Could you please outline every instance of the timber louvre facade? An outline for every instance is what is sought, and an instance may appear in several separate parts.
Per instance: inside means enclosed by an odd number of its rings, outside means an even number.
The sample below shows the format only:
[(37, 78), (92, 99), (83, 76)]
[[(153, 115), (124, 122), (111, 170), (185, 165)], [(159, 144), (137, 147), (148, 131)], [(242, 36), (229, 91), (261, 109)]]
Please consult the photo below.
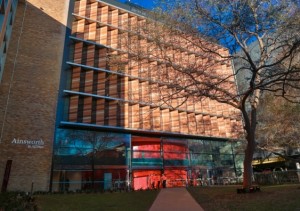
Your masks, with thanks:
[[(134, 39), (133, 32), (128, 31), (130, 25), (145, 22), (145, 10), (111, 0), (103, 1), (89, 0), (85, 1), (51, 0), (1, 0), (1, 18), (10, 17), (7, 22), (0, 18), (1, 27), (7, 27), (5, 31), (1, 30), (1, 52), (4, 56), (1, 65), (3, 75), (0, 87), (0, 117), (1, 129), (0, 152), (0, 178), (3, 190), (16, 191), (41, 191), (58, 191), (72, 191), (89, 189), (106, 190), (117, 188), (126, 188), (141, 189), (152, 188), (151, 181), (159, 181), (163, 172), (167, 178), (167, 187), (180, 186), (192, 181), (193, 185), (200, 185), (205, 182), (220, 182), (223, 177), (235, 178), (241, 176), (241, 168), (242, 155), (236, 150), (237, 142), (231, 141), (237, 138), (237, 133), (231, 128), (241, 126), (240, 116), (232, 108), (207, 100), (200, 104), (190, 101), (175, 110), (159, 104), (159, 93), (157, 88), (162, 85), (152, 72), (157, 69), (166, 71), (167, 67), (154, 60), (143, 62), (135, 61), (126, 50), (121, 37), (125, 36), (125, 40)], [(109, 59), (111, 55), (121, 55), (129, 61), (121, 67), (113, 65)], [(220, 68), (225, 71), (232, 71), (230, 64), (224, 64)], [(145, 39), (139, 41), (141, 46), (151, 44)], [(8, 2), (13, 2), (13, 9), (7, 9)], [(55, 118), (57, 98), (58, 89), (59, 93), (57, 113)], [(62, 46), (66, 46), (64, 53)]]
[[(65, 59), (66, 68), (62, 72), (60, 96), (58, 107), (56, 137), (54, 145), (52, 185), (52, 191), (72, 191), (88, 189), (107, 190), (118, 188), (125, 188), (142, 189), (153, 188), (152, 181), (160, 181), (163, 172), (167, 178), (167, 187), (186, 185), (187, 181), (194, 185), (200, 185), (204, 183), (221, 183), (222, 177), (239, 178), (242, 174), (242, 155), (236, 150), (238, 143), (228, 141), (237, 138), (238, 134), (233, 128), (242, 126), (241, 118), (237, 111), (226, 105), (209, 100), (205, 100), (201, 102), (188, 101), (178, 108), (172, 108), (159, 105), (160, 96), (157, 87), (163, 86), (153, 72), (163, 69), (169, 71), (167, 66), (152, 59), (143, 62), (135, 60), (126, 49), (123, 39), (133, 41), (146, 48), (152, 42), (146, 37), (142, 39), (135, 39), (135, 30), (139, 24), (148, 20), (143, 16), (145, 12), (139, 8), (114, 1), (79, 0), (74, 2), (74, 9), (72, 13), (72, 28), (66, 46), (71, 45), (67, 50), (69, 57)], [(116, 65), (110, 62), (110, 58), (117, 56), (125, 58), (126, 62), (122, 65)], [(223, 72), (232, 73), (232, 68), (230, 63), (219, 66)], [(180, 45), (180, 56), (186, 55), (189, 50), (181, 50), (185, 47)], [(198, 52), (187, 54), (195, 58)], [(173, 45), (174, 52), (179, 48)]]

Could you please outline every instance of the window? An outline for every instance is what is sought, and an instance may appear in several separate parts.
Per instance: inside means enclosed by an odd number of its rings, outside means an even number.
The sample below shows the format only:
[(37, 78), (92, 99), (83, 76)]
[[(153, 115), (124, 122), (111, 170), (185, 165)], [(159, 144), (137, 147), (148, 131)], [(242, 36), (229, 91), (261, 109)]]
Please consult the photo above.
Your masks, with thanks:
[(5, 9), (4, 0), (0, 0), (0, 14), (4, 14), (5, 13)]

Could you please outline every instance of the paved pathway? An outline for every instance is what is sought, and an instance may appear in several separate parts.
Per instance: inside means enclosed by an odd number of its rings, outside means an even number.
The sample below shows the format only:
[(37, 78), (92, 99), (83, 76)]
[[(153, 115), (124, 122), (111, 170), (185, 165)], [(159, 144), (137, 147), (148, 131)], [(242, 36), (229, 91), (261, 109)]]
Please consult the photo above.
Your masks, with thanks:
[(160, 192), (152, 205), (150, 209), (150, 211), (204, 211), (203, 209), (195, 200), (186, 189), (187, 188), (167, 188), (165, 189), (161, 189)]

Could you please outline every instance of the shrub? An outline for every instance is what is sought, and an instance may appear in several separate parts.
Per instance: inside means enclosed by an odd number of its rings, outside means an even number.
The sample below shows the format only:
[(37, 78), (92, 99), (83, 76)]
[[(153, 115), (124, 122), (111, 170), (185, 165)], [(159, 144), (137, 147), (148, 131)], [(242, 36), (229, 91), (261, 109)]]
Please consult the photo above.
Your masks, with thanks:
[(6, 192), (0, 194), (0, 210), (8, 211), (13, 210), (17, 211), (22, 210), (34, 211), (37, 210), (34, 200), (34, 198), (28, 194), (21, 192)]

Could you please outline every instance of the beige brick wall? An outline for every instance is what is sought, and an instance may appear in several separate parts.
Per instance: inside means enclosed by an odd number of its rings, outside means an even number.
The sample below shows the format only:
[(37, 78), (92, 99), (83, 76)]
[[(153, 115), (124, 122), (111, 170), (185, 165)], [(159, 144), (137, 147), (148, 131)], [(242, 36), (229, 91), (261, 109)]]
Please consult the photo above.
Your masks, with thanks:
[[(0, 185), (2, 185), (3, 176), (5, 168), (6, 162), (9, 159), (13, 160), (8, 187), (8, 190), (14, 191), (19, 190), (26, 191), (30, 191), (32, 180), (34, 183), (34, 191), (46, 191), (49, 187), (55, 119), (55, 113), (59, 83), (67, 17), (69, 4), (69, 0), (28, 0), (26, 4), (23, 2), (19, 3), (13, 29), (12, 37), (9, 48), (2, 81), (0, 85), (0, 130), (1, 134), (0, 147)], [(33, 140), (43, 140), (44, 144), (43, 148), (30, 148), (26, 145), (22, 144), (12, 144), (14, 138), (18, 139)], [(22, 22), (23, 24), (23, 29), (21, 34)]]

